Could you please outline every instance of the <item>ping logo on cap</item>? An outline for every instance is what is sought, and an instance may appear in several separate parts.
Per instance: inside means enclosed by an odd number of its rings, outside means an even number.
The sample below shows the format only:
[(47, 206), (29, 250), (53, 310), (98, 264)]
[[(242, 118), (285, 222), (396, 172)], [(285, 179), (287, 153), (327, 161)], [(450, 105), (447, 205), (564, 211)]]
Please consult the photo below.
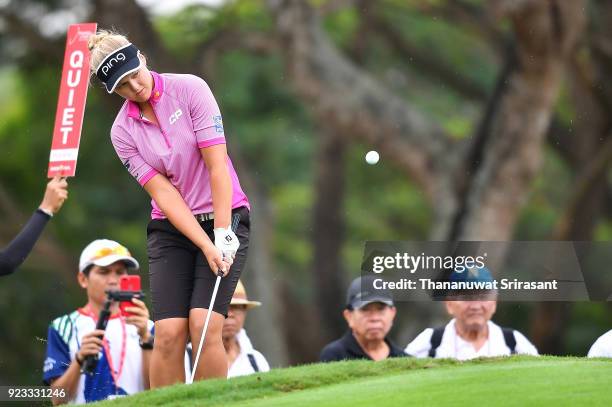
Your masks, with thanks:
[(112, 93), (120, 81), (127, 75), (140, 69), (141, 65), (141, 58), (139, 58), (140, 51), (133, 44), (129, 43), (117, 49), (105, 57), (96, 70), (96, 75), (105, 85), (108, 93)]
[(121, 52), (111, 58), (101, 66), (101, 71), (103, 75), (108, 75), (108, 71), (112, 68), (114, 64), (118, 63), (120, 61), (125, 61), (126, 57), (125, 53)]

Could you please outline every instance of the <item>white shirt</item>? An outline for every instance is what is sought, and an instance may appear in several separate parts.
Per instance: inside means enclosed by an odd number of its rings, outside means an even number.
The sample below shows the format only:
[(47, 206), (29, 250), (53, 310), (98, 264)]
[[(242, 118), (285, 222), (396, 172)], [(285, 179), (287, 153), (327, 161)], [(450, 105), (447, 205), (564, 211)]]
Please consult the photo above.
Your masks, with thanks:
[(256, 372), (249, 359), (249, 354), (253, 358), (258, 368), (258, 372), (266, 372), (270, 370), (270, 366), (264, 356), (259, 352), (253, 348), (253, 346), (244, 329), (241, 329), (236, 338), (240, 347), (240, 353), (230, 367), (228, 373), (228, 378), (252, 374)]
[[(439, 346), (436, 351), (435, 358), (452, 358), (460, 360), (466, 360), (481, 357), (508, 356), (512, 353), (505, 342), (502, 329), (492, 321), (488, 321), (488, 326), (489, 336), (485, 342), (479, 350), (475, 350), (473, 346), (470, 342), (466, 341), (457, 334), (455, 324), (455, 319), (452, 319), (446, 326)], [(431, 339), (433, 332), (433, 328), (427, 328), (405, 347), (405, 352), (418, 358), (424, 358), (429, 356), (429, 352), (431, 348)], [(527, 338), (518, 331), (514, 331), (516, 343), (515, 350), (517, 354), (538, 355), (537, 349)]]
[[(250, 354), (257, 366), (259, 372), (266, 372), (270, 370), (270, 366), (264, 356), (254, 348), (244, 329), (241, 329), (236, 338), (240, 347), (240, 352), (236, 359), (229, 368), (228, 373), (228, 378), (252, 374), (256, 372), (249, 359)], [(191, 360), (189, 354), (195, 360), (196, 354), (192, 350), (190, 342), (187, 346), (187, 351), (185, 355), (185, 372), (187, 380), (191, 374)]]
[(612, 330), (611, 330), (599, 337), (591, 347), (588, 353), (588, 357), (612, 357)]

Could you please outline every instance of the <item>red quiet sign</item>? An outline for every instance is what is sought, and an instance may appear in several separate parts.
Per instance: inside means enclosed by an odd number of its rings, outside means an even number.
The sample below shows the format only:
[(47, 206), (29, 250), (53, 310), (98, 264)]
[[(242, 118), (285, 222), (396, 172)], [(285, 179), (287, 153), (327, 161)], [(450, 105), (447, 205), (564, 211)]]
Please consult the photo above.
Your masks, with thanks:
[(87, 94), (89, 74), (89, 51), (87, 46), (88, 38), (95, 33), (97, 28), (97, 23), (72, 24), (68, 30), (59, 95), (58, 101), (47, 177), (62, 176), (75, 176), (76, 166)]

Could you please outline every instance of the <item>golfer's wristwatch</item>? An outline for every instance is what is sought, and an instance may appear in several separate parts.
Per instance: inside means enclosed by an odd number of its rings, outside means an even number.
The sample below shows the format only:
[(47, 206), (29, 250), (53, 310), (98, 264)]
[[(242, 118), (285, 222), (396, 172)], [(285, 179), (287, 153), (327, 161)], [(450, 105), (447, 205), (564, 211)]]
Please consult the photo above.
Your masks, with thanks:
[(144, 342), (141, 340), (139, 340), (139, 344), (142, 350), (152, 350), (154, 345), (154, 337), (152, 334), (148, 340)]

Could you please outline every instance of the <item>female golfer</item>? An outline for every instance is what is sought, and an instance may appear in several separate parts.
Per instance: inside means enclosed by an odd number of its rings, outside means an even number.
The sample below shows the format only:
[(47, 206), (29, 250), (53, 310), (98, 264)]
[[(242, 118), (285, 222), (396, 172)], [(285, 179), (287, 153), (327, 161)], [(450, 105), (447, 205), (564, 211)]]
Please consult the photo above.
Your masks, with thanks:
[[(212, 312), (210, 323), (196, 372), (195, 379), (227, 377), (228, 365), (221, 334), (229, 304), (246, 260), (249, 237), (249, 205), (227, 152), (222, 117), (214, 97), (206, 83), (198, 77), (186, 74), (159, 74), (148, 69), (144, 55), (122, 35), (107, 31), (100, 31), (90, 38), (91, 70), (104, 85), (108, 93), (115, 93), (125, 100), (111, 128), (111, 139), (118, 156), (132, 176), (140, 183), (152, 198), (151, 220), (147, 229), (150, 284), (155, 325), (155, 344), (151, 359), (150, 380), (152, 388), (184, 381), (184, 354), (188, 336), (195, 348), (199, 342), (207, 312)], [(224, 274), (212, 311), (209, 307), (217, 273)]]

